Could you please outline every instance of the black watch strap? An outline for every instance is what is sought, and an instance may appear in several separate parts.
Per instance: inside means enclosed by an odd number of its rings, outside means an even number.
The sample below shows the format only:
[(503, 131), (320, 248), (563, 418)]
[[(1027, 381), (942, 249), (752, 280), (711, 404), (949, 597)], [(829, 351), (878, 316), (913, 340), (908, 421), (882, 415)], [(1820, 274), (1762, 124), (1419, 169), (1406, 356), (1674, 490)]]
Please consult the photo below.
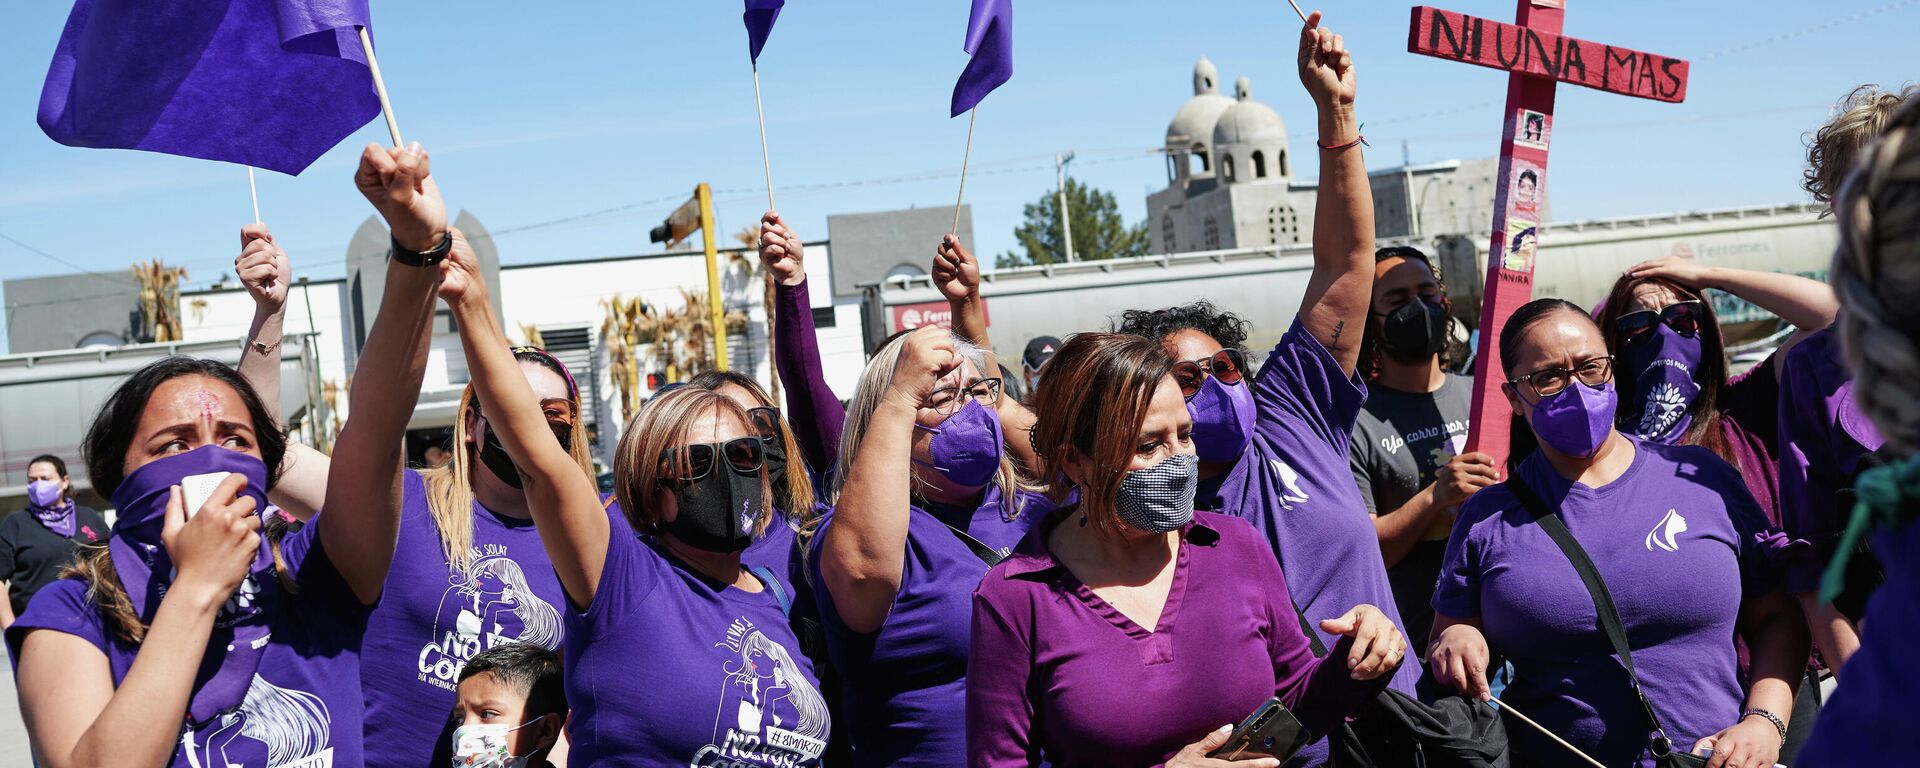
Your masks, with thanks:
[(409, 267), (421, 268), (435, 266), (444, 260), (451, 250), (453, 242), (451, 232), (446, 232), (433, 248), (425, 251), (415, 251), (405, 247), (396, 240), (392, 240), (389, 255), (391, 259)]

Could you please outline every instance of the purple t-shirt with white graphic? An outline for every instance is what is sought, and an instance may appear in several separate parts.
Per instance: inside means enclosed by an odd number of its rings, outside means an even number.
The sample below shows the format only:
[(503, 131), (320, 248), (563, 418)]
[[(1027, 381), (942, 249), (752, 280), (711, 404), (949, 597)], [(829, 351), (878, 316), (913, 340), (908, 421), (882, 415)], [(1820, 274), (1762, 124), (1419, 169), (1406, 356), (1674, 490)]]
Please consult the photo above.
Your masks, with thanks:
[(1852, 390), (1852, 376), (1842, 360), (1839, 338), (1830, 327), (1811, 335), (1788, 351), (1780, 383), (1778, 444), (1781, 519), (1792, 539), (1810, 542), (1787, 564), (1786, 577), (1788, 592), (1818, 592), (1821, 576), (1852, 511), (1836, 494), (1853, 486), (1855, 475), (1871, 461), (1871, 455), (1882, 447), (1884, 439), (1856, 404)]
[(566, 610), (563, 660), (567, 698), (572, 709), (570, 762), (577, 765), (757, 768), (763, 766), (816, 766), (829, 736), (829, 714), (810, 661), (803, 655), (771, 588), (754, 594), (710, 580), (667, 556), (637, 536), (623, 515), (612, 515), (604, 567), (594, 600), (582, 611)]
[[(1674, 744), (1687, 746), (1738, 721), (1744, 696), (1734, 644), (1736, 619), (1744, 598), (1778, 588), (1778, 572), (1768, 562), (1760, 540), (1767, 523), (1737, 471), (1706, 448), (1632, 441), (1635, 457), (1623, 475), (1597, 489), (1569, 482), (1537, 453), (1523, 462), (1518, 475), (1558, 514), (1606, 581), (1630, 641), (1638, 677)], [(1511, 661), (1516, 674), (1501, 698), (1606, 765), (1655, 765), (1646, 750), (1649, 731), (1625, 673), (1598, 622), (1593, 600), (1568, 559), (1503, 484), (1483, 489), (1464, 504), (1450, 540), (1432, 606), (1440, 616), (1481, 619), (1490, 649)], [(1565, 749), (1517, 723), (1507, 729), (1516, 763), (1567, 764)]]
[[(348, 768), (362, 765), (363, 708), (359, 685), (361, 640), (368, 612), (327, 557), (318, 538), (316, 525), (323, 515), (282, 541), (282, 560), (299, 587), (298, 594), (282, 593), (268, 644), (240, 707), (197, 726), (180, 726), (178, 745), (168, 765), (174, 768), (243, 766), (247, 768)], [(32, 630), (58, 631), (85, 639), (107, 655), (116, 687), (122, 682), (140, 650), (113, 635), (87, 594), (87, 585), (78, 579), (62, 579), (44, 588), (6, 634), (10, 652), (16, 660), (25, 637)], [(156, 727), (177, 727), (157, 720)]]
[(516, 640), (558, 650), (566, 598), (532, 520), (501, 516), (474, 502), (472, 512), (472, 542), (467, 565), (458, 569), (450, 565), (418, 472), (404, 472), (403, 508), (394, 559), (385, 582), (382, 599), (368, 620), (360, 670), (367, 712), (365, 748), (370, 764), (421, 766), (446, 753), (448, 717), (455, 704), (458, 674), (468, 659), (497, 644)]
[(859, 634), (846, 627), (820, 574), (821, 541), (832, 535), (834, 516), (823, 519), (806, 563), (825, 633), (830, 658), (844, 685), (843, 719), (856, 766), (954, 766), (966, 763), (966, 737), (963, 719), (973, 595), (989, 567), (946, 526), (949, 522), (995, 550), (1010, 551), (1053, 506), (1041, 495), (1019, 491), (1014, 505), (1003, 504), (998, 486), (989, 486), (975, 509), (933, 510), (910, 506), (900, 588), (888, 616), (877, 633)]
[[(1359, 378), (1343, 372), (1332, 354), (1296, 319), (1250, 382), (1257, 407), (1256, 429), (1249, 449), (1227, 474), (1202, 481), (1196, 502), (1201, 508), (1236, 515), (1250, 521), (1273, 548), (1287, 577), (1292, 596), (1329, 649), (1340, 639), (1319, 629), (1317, 621), (1338, 617), (1358, 604), (1373, 604), (1389, 617), (1400, 617), (1368, 507), (1352, 475), (1350, 463), (1352, 432), (1368, 393)], [(1412, 696), (1419, 674), (1416, 665), (1404, 664), (1394, 675), (1390, 688)], [(1324, 759), (1324, 743), (1303, 754), (1308, 762)]]

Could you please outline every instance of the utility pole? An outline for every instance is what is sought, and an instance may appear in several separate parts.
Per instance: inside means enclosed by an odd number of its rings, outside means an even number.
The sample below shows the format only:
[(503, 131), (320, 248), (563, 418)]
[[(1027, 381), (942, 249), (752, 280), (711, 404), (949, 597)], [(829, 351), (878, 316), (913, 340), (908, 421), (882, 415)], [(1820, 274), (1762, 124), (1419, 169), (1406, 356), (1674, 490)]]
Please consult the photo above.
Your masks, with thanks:
[(1072, 262), (1076, 260), (1072, 243), (1070, 220), (1070, 215), (1065, 194), (1064, 179), (1064, 169), (1074, 158), (1074, 153), (1070, 150), (1064, 153), (1056, 153), (1056, 174), (1059, 216), (1062, 224), (1065, 262)]

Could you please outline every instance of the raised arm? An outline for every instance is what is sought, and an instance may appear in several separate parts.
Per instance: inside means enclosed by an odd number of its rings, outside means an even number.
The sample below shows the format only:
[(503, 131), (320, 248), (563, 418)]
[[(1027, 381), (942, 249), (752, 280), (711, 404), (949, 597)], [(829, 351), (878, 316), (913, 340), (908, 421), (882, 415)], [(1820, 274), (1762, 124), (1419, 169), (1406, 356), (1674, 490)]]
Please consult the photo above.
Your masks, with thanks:
[[(176, 578), (161, 600), (133, 662), (117, 688), (107, 656), (85, 638), (51, 629), (29, 631), (19, 652), (17, 672), (21, 709), (38, 764), (47, 768), (90, 768), (94, 766), (167, 765), (178, 744), (178, 723), (189, 704), (195, 678), (210, 637), (216, 615), (247, 574), (258, 551), (260, 519), (252, 499), (237, 495), (246, 481), (237, 475), (224, 480), (190, 522), (186, 519), (180, 488), (171, 490), (161, 539), (176, 568)], [(93, 610), (90, 600), (80, 609)]]
[[(336, 441), (327, 483), (325, 512), (312, 522), (332, 562), (365, 605), (376, 603), (394, 552), (401, 509), (404, 435), (422, 385), (435, 307), (435, 293), (444, 268), (431, 265), (415, 267), (390, 258), (378, 314), (359, 358), (349, 394), (349, 416)], [(417, 144), (403, 149), (368, 145), (355, 176), (356, 185), (388, 222), (395, 247), (422, 253), (435, 249), (448, 234), (446, 210), (430, 173), (429, 155)]]
[(804, 244), (774, 211), (763, 215), (760, 248), (761, 264), (775, 278), (775, 364), (786, 390), (787, 420), (810, 468), (817, 473), (827, 473), (838, 463), (840, 435), (844, 425), (845, 409), (824, 379), (804, 265)]
[(1342, 37), (1319, 27), (1320, 13), (1314, 12), (1301, 32), (1298, 59), (1300, 78), (1316, 103), (1319, 130), (1320, 174), (1313, 237), (1314, 268), (1298, 315), (1304, 327), (1329, 351), (1349, 375), (1356, 369), (1363, 329), (1371, 299), (1374, 243), (1374, 217), (1372, 198), (1354, 110), (1355, 78), (1353, 62)]
[(869, 420), (858, 451), (842, 485), (832, 521), (820, 540), (820, 574), (845, 626), (858, 634), (876, 633), (888, 615), (901, 585), (909, 520), (912, 439), (919, 409), (939, 382), (952, 376), (962, 364), (945, 329), (925, 326), (906, 338), (889, 387)]
[(557, 576), (576, 608), (591, 604), (604, 566), (610, 533), (609, 521), (596, 488), (567, 450), (563, 449), (513, 354), (488, 298), (488, 289), (472, 253), (456, 229), (456, 246), (440, 294), (452, 306), (476, 395), (488, 423), (521, 475), (528, 505)]
[[(981, 375), (989, 378), (999, 376), (999, 365), (991, 347), (981, 289), (980, 269), (976, 258), (960, 244), (956, 236), (948, 234), (937, 249), (931, 272), (933, 284), (949, 302), (953, 330), (983, 352)], [(997, 401), (996, 411), (1001, 423), (1007, 449), (1021, 466), (1032, 473), (1042, 465), (1028, 437), (1037, 419), (1031, 410), (1015, 398), (1003, 396)]]
[[(256, 305), (253, 322), (242, 348), (238, 371), (262, 398), (277, 425), (283, 420), (280, 411), (281, 346), (285, 306), (291, 282), (291, 269), (286, 255), (264, 224), (252, 224), (241, 228), (242, 253), (235, 259), (235, 271)], [(299, 443), (290, 444), (281, 465), (279, 479), (268, 498), (301, 521), (309, 520), (323, 507), (330, 463), (328, 456)]]
[(1627, 277), (1657, 277), (1669, 279), (1697, 290), (1711, 288), (1727, 292), (1751, 303), (1804, 331), (1812, 331), (1827, 327), (1837, 316), (1839, 305), (1832, 288), (1825, 283), (1796, 275), (1716, 266), (1704, 266), (1690, 259), (1668, 257), (1640, 263), (1626, 271)]

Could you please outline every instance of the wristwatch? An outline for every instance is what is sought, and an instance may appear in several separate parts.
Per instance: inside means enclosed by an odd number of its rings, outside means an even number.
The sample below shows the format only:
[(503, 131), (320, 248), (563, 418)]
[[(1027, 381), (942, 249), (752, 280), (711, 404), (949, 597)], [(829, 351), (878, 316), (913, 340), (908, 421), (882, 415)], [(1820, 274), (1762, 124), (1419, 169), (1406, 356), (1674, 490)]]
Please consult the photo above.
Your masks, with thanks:
[(389, 258), (406, 266), (419, 268), (435, 266), (442, 262), (451, 251), (453, 241), (450, 231), (443, 234), (439, 242), (433, 247), (425, 251), (415, 251), (401, 245), (396, 239), (391, 241)]

